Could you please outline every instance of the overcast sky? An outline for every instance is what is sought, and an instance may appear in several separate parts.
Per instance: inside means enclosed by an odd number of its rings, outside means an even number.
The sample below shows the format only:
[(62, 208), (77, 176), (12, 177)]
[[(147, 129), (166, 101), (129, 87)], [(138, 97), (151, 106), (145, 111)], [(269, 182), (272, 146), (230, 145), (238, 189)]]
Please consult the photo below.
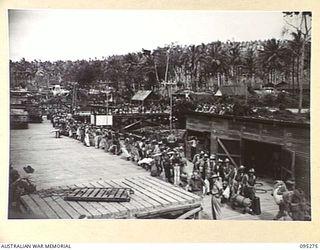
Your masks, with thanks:
[(163, 46), (172, 42), (183, 45), (206, 43), (218, 40), (224, 41), (228, 40), (245, 41), (274, 38), (282, 38), (282, 29), (284, 25), (282, 12), (229, 12), (199, 11), (187, 11), (121, 10), (9, 10), (9, 26), (10, 60), (19, 60), (24, 57), (28, 60), (73, 60), (106, 57), (110, 55), (141, 51), (142, 48), (151, 50), (159, 46)]

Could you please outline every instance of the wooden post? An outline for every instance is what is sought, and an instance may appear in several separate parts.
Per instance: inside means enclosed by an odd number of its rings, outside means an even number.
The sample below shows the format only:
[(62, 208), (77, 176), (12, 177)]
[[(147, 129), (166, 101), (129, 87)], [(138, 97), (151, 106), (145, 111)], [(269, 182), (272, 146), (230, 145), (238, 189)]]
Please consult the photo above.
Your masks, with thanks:
[(245, 150), (245, 143), (243, 142), (243, 138), (240, 138), (240, 165), (243, 165), (244, 164), (243, 161)]
[(198, 207), (187, 212), (179, 216), (177, 219), (186, 219), (191, 217), (192, 216), (196, 219), (200, 218), (199, 217), (199, 212), (202, 211), (202, 206)]
[(200, 213), (200, 210), (198, 213), (197, 211), (194, 215), (194, 219), (197, 220), (198, 220), (200, 216), (199, 217)]
[(231, 156), (230, 155), (228, 151), (222, 142), (218, 137), (217, 140), (220, 145), (231, 161), (233, 165), (237, 168), (238, 168), (238, 166)]

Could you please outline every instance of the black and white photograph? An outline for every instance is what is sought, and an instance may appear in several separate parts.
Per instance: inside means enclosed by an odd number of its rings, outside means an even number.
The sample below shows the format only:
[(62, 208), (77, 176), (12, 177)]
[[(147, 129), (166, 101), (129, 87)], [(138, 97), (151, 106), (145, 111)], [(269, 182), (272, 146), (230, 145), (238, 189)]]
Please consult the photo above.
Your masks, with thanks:
[(8, 9), (9, 46), (10, 124), (10, 160), (8, 164), (8, 219), (163, 219), (267, 221), (312, 221), (310, 149), (310, 123), (312, 11), (245, 11), (66, 9)]

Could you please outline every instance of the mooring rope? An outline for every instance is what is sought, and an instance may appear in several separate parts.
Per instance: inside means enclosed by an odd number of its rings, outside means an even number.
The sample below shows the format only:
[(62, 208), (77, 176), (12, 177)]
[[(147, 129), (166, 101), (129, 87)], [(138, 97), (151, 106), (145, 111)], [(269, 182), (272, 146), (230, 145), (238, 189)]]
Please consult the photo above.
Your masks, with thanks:
[[(272, 188), (268, 189), (260, 188), (255, 188), (256, 193), (264, 194), (270, 191), (271, 193), (273, 190)], [(255, 185), (255, 187), (262, 187), (263, 185), (263, 183), (261, 182), (257, 182)]]

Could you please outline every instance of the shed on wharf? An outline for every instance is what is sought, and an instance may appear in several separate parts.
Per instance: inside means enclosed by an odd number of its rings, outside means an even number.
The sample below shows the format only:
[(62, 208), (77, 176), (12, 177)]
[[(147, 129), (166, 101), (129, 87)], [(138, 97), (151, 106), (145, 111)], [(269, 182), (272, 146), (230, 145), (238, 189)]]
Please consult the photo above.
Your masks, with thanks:
[(194, 136), (199, 140), (197, 151), (205, 150), (209, 153), (215, 153), (222, 159), (229, 157), (232, 163), (238, 166), (241, 164), (249, 168), (255, 168), (257, 176), (277, 180), (295, 179), (297, 186), (305, 191), (307, 195), (310, 195), (310, 124), (287, 121), (283, 121), (268, 119), (262, 119), (247, 117), (241, 117), (225, 115), (218, 115), (207, 113), (192, 112), (187, 114), (186, 125), (187, 132), (186, 147), (186, 155), (190, 159), (190, 143), (187, 142)]

